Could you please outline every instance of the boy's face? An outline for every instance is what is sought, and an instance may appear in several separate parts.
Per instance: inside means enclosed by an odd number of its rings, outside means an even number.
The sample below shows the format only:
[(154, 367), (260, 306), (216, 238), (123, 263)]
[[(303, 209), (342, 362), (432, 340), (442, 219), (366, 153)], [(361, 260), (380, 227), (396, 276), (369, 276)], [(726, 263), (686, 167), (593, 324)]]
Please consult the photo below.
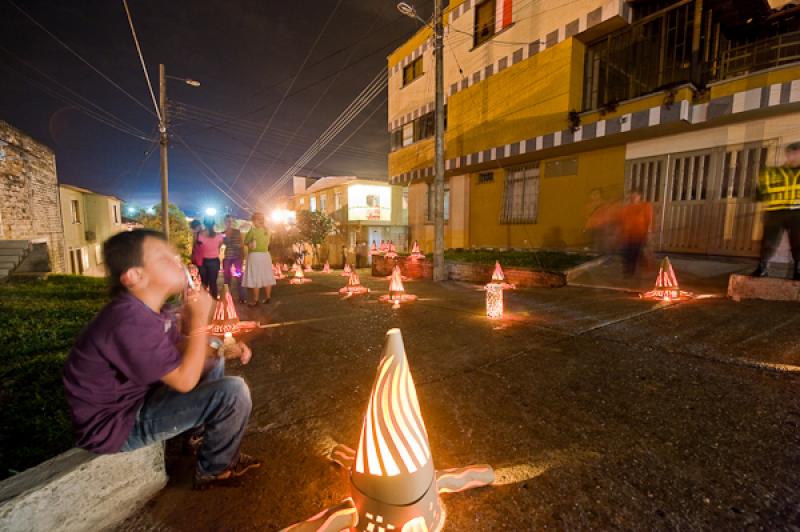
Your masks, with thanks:
[(159, 290), (171, 294), (179, 293), (185, 287), (187, 282), (182, 263), (176, 249), (169, 243), (157, 238), (147, 237), (143, 243), (143, 263), (140, 280), (143, 284), (143, 288)]
[(800, 150), (786, 150), (786, 163), (788, 166), (795, 167), (800, 166)]

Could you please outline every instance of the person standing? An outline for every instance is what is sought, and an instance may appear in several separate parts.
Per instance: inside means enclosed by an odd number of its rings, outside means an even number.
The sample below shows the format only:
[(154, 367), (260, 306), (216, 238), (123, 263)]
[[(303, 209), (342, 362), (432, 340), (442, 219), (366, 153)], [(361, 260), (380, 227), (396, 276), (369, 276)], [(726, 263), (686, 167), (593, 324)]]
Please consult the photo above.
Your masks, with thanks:
[(794, 263), (792, 279), (800, 282), (800, 141), (785, 146), (785, 162), (783, 166), (765, 168), (759, 176), (757, 199), (762, 202), (764, 209), (763, 235), (758, 266), (752, 275), (756, 277), (768, 277), (768, 264), (780, 244), (784, 232), (788, 233), (792, 256)]
[(242, 238), (241, 231), (234, 226), (235, 221), (232, 215), (226, 215), (224, 219), (225, 228), (224, 237), (225, 248), (223, 262), (223, 273), (224, 283), (228, 288), (229, 292), (233, 293), (233, 281), (236, 281), (238, 298), (241, 303), (245, 302), (246, 297), (244, 289), (242, 285), (243, 267), (243, 259)]
[(199, 220), (195, 219), (190, 222), (190, 230), (192, 234), (192, 240), (191, 263), (198, 267), (198, 271), (202, 264), (202, 254), (198, 240), (198, 237), (203, 228), (202, 224)]
[(203, 286), (207, 288), (214, 299), (218, 298), (217, 280), (220, 267), (220, 250), (224, 240), (223, 234), (215, 232), (215, 221), (211, 218), (205, 218), (203, 222), (204, 228), (199, 234), (197, 238), (202, 258), (202, 264), (200, 267), (200, 273)]
[(653, 214), (653, 210), (650, 203), (642, 200), (641, 192), (634, 190), (629, 193), (628, 202), (622, 207), (620, 227), (622, 240), (623, 273), (629, 277), (634, 275), (641, 259), (646, 245)]
[(265, 224), (265, 219), (263, 213), (257, 212), (251, 217), (253, 226), (244, 238), (244, 245), (248, 252), (244, 276), (243, 284), (250, 292), (251, 296), (249, 306), (258, 305), (259, 289), (264, 287), (265, 297), (262, 303), (269, 303), (271, 299), (271, 289), (276, 283), (273, 273), (271, 256), (268, 250), (271, 236)]

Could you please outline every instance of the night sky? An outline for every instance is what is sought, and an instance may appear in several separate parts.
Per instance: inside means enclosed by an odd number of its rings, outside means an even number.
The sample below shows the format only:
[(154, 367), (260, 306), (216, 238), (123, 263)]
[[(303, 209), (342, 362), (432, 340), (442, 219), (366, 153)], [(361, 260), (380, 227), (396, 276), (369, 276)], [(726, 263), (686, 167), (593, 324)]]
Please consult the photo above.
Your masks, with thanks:
[[(231, 184), (329, 17), (331, 21), (235, 187), (235, 192), (256, 203), (271, 182), (283, 173), (386, 64), (386, 56), (419, 28), (419, 23), (398, 13), (395, 0), (298, 0), (281, 2), (257, 0), (195, 1), (128, 0), (152, 82), (158, 98), (158, 63), (165, 63), (168, 75), (199, 80), (202, 86), (195, 88), (173, 79), (168, 81), (172, 130), (226, 182)], [(137, 100), (141, 106), (96, 73), (20, 12), (9, 0), (0, 0), (0, 117), (55, 150), (60, 181), (115, 195), (142, 208), (160, 201), (159, 157), (156, 139), (156, 118), (121, 0), (85, 0), (69, 2), (16, 0), (15, 4)], [(385, 91), (300, 173), (304, 175), (357, 175), (364, 178), (385, 178), (388, 143)], [(175, 139), (170, 149), (170, 200), (192, 215), (209, 205), (242, 213), (233, 201), (225, 197), (198, 169), (201, 164)], [(141, 130), (145, 139), (119, 131), (88, 116), (83, 110), (97, 111), (93, 103), (125, 123), (123, 129)], [(420, 0), (416, 6), (423, 17), (430, 16), (432, 0)], [(361, 125), (361, 129), (335, 154), (323, 161), (340, 142)]]

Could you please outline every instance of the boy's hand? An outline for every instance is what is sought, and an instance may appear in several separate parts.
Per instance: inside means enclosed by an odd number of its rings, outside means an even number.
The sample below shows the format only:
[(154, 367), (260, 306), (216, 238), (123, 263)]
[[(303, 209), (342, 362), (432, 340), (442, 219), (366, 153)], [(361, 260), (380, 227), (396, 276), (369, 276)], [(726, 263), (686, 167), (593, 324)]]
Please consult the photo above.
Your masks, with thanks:
[(213, 299), (207, 290), (201, 289), (190, 295), (187, 301), (187, 306), (189, 310), (191, 327), (193, 330), (199, 328), (204, 327), (208, 324), (208, 320), (213, 304)]
[(240, 362), (244, 365), (248, 364), (252, 357), (252, 352), (250, 348), (245, 344), (239, 341), (238, 346), (240, 349), (241, 353), (239, 357), (240, 358)]

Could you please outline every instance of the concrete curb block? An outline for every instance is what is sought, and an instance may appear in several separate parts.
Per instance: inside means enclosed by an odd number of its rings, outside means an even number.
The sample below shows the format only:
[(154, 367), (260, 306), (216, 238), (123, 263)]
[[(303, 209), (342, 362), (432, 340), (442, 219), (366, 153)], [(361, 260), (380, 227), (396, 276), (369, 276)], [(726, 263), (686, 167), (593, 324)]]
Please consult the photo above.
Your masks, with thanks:
[(38, 531), (93, 531), (110, 527), (124, 520), (167, 484), (167, 477), (164, 464), (164, 448), (162, 442), (128, 453), (98, 455), (75, 448), (0, 483), (0, 530), (17, 532)]
[(744, 275), (732, 274), (729, 279), (728, 291), (727, 293), (730, 298), (737, 302), (743, 299), (757, 299), (777, 301), (787, 301), (800, 302), (800, 281), (793, 281), (784, 279), (772, 278), (757, 278)]

